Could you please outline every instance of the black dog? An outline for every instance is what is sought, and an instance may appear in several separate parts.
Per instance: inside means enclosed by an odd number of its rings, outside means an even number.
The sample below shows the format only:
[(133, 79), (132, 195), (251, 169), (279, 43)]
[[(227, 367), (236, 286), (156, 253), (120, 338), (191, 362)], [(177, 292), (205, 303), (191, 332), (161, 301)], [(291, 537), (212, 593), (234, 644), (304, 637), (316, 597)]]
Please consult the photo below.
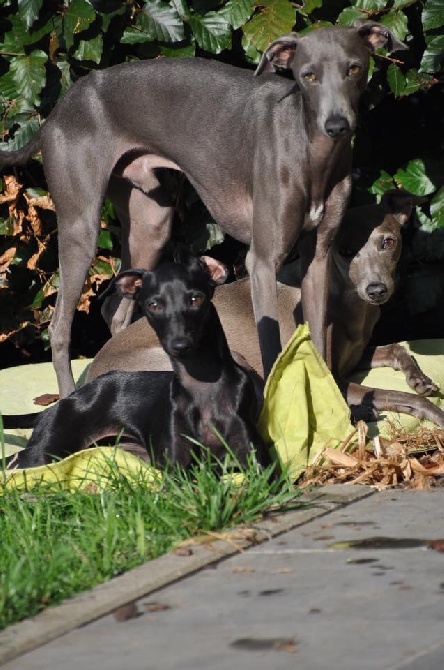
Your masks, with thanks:
[(226, 444), (241, 465), (245, 465), (248, 453), (255, 448), (258, 463), (266, 467), (271, 461), (267, 448), (255, 428), (258, 411), (255, 383), (251, 374), (233, 359), (215, 308), (211, 300), (215, 284), (205, 263), (199, 259), (190, 259), (186, 265), (170, 263), (161, 266), (154, 271), (130, 270), (121, 273), (115, 280), (115, 285), (121, 294), (136, 300), (172, 361), (173, 372), (110, 372), (92, 381), (40, 414), (26, 449), (18, 455), (16, 466), (21, 468), (40, 465), (88, 447), (106, 436), (120, 434), (123, 445), (129, 439), (135, 451), (143, 451), (147, 460), (161, 466), (170, 463), (188, 467), (198, 447), (193, 441), (203, 444), (218, 460), (226, 454)]

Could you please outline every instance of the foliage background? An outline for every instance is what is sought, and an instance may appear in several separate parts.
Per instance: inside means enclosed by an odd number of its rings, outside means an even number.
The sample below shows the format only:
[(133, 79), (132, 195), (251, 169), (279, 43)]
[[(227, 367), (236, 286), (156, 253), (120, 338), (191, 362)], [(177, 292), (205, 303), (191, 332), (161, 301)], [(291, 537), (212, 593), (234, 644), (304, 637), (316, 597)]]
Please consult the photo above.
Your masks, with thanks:
[[(431, 335), (444, 336), (441, 314), (444, 303), (444, 226), (443, 109), (444, 11), (441, 0), (299, 0), (153, 0), (134, 2), (130, 0), (0, 0), (0, 148), (16, 149), (26, 143), (70, 85), (91, 70), (134, 59), (201, 56), (252, 69), (269, 42), (292, 29), (301, 33), (330, 24), (350, 25), (358, 18), (371, 18), (388, 26), (410, 49), (399, 54), (403, 62), (382, 53), (373, 58), (368, 89), (363, 97), (354, 148), (354, 191), (352, 205), (375, 200), (383, 191), (396, 185), (428, 198), (406, 231), (401, 272), (402, 288), (388, 309), (382, 338), (393, 339)], [(0, 361), (4, 366), (24, 356), (42, 358), (48, 347), (47, 327), (58, 287), (56, 218), (38, 157), (25, 167), (4, 170), (0, 182)], [(73, 331), (73, 354), (91, 355), (107, 335), (93, 298), (100, 284), (119, 269), (119, 227), (110, 204), (104, 203), (98, 252), (84, 289)], [(188, 184), (181, 184), (178, 193), (178, 213), (173, 244), (201, 251), (223, 242), (222, 234)], [(237, 249), (226, 242), (213, 250), (230, 263), (235, 262)]]

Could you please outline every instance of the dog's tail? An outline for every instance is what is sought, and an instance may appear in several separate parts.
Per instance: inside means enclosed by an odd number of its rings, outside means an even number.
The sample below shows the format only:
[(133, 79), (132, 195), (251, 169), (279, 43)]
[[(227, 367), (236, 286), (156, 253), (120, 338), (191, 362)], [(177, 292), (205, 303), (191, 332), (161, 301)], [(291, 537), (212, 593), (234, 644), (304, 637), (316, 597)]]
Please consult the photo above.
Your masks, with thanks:
[(23, 147), (17, 150), (11, 151), (0, 151), (0, 168), (17, 165), (23, 165), (35, 154), (41, 149), (41, 127), (38, 130), (28, 143)]
[(36, 413), (13, 415), (2, 414), (1, 417), (3, 424), (4, 429), (20, 429), (33, 428), (37, 419), (41, 412), (36, 412)]

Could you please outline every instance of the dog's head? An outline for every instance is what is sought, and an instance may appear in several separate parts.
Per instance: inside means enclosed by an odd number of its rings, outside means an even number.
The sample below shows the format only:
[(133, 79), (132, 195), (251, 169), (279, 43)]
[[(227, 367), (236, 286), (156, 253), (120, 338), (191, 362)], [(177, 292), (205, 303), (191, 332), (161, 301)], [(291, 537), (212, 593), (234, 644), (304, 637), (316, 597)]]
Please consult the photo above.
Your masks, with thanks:
[(385, 303), (393, 294), (395, 287), (395, 273), (402, 247), (401, 228), (410, 217), (415, 206), (425, 200), (401, 189), (394, 189), (386, 192), (379, 203), (353, 208), (348, 211), (341, 224), (335, 240), (333, 255), (333, 262), (342, 266), (343, 273), (347, 273), (353, 283), (360, 298), (365, 301), (377, 305)]
[(141, 310), (155, 331), (164, 349), (170, 356), (178, 358), (186, 356), (193, 352), (199, 344), (207, 316), (211, 308), (211, 301), (216, 285), (224, 282), (226, 278), (226, 270), (224, 265), (208, 257), (195, 258), (191, 257), (184, 263), (164, 263), (153, 271), (133, 269), (123, 271), (114, 279), (114, 287), (120, 295), (136, 300)]
[(353, 27), (331, 27), (316, 29), (304, 35), (292, 33), (283, 36), (274, 41), (267, 47), (255, 72), (256, 76), (265, 72), (273, 72), (280, 68), (291, 70), (319, 131), (334, 140), (349, 138), (355, 130), (358, 100), (366, 85), (370, 56), (377, 48), (384, 47), (390, 52), (408, 48), (385, 26), (373, 21), (360, 21)]

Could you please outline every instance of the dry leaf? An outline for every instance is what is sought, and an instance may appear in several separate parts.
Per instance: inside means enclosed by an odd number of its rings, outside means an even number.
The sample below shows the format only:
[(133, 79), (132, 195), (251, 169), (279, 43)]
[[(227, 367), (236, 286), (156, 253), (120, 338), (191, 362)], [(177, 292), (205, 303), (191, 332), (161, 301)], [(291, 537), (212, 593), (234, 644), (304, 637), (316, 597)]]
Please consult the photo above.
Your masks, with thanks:
[(145, 611), (150, 612), (156, 612), (165, 611), (171, 609), (171, 606), (167, 604), (157, 602), (153, 602), (151, 603), (145, 603), (143, 606)]
[(434, 540), (430, 540), (426, 542), (427, 547), (441, 553), (444, 553), (444, 539), (436, 539)]
[(193, 550), (189, 547), (176, 547), (178, 548), (174, 549), (172, 553), (178, 556), (189, 556), (193, 554)]
[(440, 465), (430, 467), (426, 467), (419, 462), (415, 457), (409, 458), (412, 470), (423, 475), (429, 476), (438, 475), (444, 475), (444, 463)]
[(245, 566), (245, 567), (234, 568), (232, 569), (232, 573), (254, 573), (255, 571), (255, 569), (254, 568)]
[(136, 618), (139, 614), (137, 606), (136, 601), (131, 602), (126, 604), (122, 606), (115, 609), (113, 613), (114, 617), (117, 622), (123, 622), (133, 618)]
[(34, 404), (41, 406), (47, 406), (55, 402), (59, 399), (59, 394), (55, 394), (46, 393), (48, 394), (43, 394), (33, 399)]
[(323, 450), (323, 456), (329, 460), (333, 463), (340, 466), (349, 468), (357, 466), (358, 462), (355, 458), (338, 450), (328, 447)]

